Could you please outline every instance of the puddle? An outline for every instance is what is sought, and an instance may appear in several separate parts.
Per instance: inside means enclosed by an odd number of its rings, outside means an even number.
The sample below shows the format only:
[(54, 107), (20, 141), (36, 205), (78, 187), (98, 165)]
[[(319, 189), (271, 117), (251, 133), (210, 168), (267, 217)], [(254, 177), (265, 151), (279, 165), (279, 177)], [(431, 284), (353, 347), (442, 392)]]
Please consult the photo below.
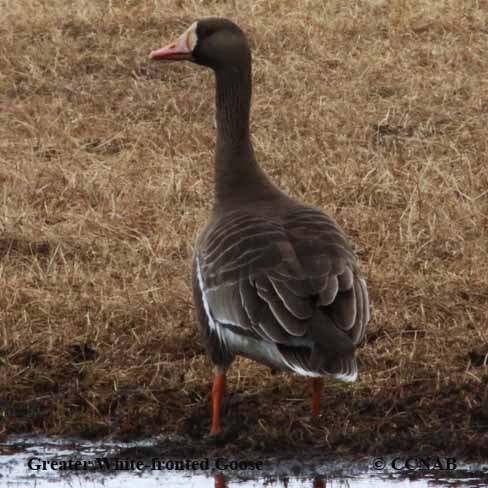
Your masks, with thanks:
[(413, 456), (392, 456), (353, 460), (347, 460), (304, 456), (300, 459), (274, 457), (263, 459), (246, 460), (231, 458), (200, 458), (187, 459), (165, 456), (163, 446), (168, 440), (156, 439), (127, 443), (118, 443), (106, 441), (95, 442), (73, 439), (62, 439), (39, 437), (19, 437), (0, 444), (0, 487), (15, 488), (33, 486), (37, 488), (68, 487), (99, 487), (108, 488), (143, 487), (148, 488), (164, 486), (175, 487), (214, 488), (295, 487), (326, 488), (365, 488), (369, 487), (398, 488), (407, 484), (415, 488), (454, 487), (488, 487), (488, 464), (468, 464), (453, 458), (417, 458)]

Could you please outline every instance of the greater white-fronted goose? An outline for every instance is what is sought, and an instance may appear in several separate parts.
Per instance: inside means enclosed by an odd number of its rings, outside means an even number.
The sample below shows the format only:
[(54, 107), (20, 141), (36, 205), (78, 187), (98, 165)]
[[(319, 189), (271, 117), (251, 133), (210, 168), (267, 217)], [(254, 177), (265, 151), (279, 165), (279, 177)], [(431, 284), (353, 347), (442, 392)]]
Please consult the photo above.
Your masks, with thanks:
[(357, 376), (355, 349), (364, 337), (369, 317), (369, 307), (366, 283), (359, 275), (357, 260), (344, 233), (335, 221), (318, 209), (298, 202), (280, 191), (268, 178), (256, 161), (250, 137), (249, 120), (251, 93), (251, 55), (247, 40), (242, 30), (228, 19), (210, 18), (194, 22), (174, 43), (150, 53), (151, 59), (169, 61), (186, 60), (212, 68), (216, 78), (216, 104), (217, 136), (215, 155), (215, 191), (213, 208), (207, 225), (197, 240), (193, 260), (193, 291), (198, 323), (203, 333), (207, 351), (217, 370), (212, 391), (213, 407), (211, 434), (220, 432), (219, 409), (225, 386), (225, 374), (237, 354), (241, 355), (278, 369), (312, 377), (312, 415), (318, 415), (322, 377), (330, 376), (346, 381), (354, 381)]

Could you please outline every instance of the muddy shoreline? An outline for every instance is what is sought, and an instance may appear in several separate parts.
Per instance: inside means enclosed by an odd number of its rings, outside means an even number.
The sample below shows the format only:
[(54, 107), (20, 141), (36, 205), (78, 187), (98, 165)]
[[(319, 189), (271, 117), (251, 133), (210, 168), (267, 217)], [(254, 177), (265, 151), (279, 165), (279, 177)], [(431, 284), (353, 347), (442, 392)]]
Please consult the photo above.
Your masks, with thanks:
[[(372, 448), (366, 452), (352, 452), (340, 446), (333, 447), (328, 444), (317, 442), (306, 445), (289, 447), (282, 443), (271, 443), (251, 446), (249, 442), (239, 442), (239, 439), (230, 440), (222, 436), (217, 438), (209, 437), (194, 439), (178, 435), (170, 436), (159, 436), (155, 438), (123, 439), (114, 438), (86, 439), (72, 437), (52, 436), (4, 436), (0, 442), (0, 455), (8, 453), (21, 452), (27, 447), (35, 445), (68, 446), (98, 445), (108, 449), (111, 458), (126, 459), (140, 459), (151, 463), (155, 460), (168, 460), (188, 462), (198, 460), (207, 464), (203, 468), (197, 465), (194, 469), (210, 470), (209, 460), (213, 460), (213, 469), (219, 471), (219, 466), (215, 466), (215, 460), (222, 459), (225, 464), (233, 461), (247, 463), (247, 466), (228, 466), (224, 469), (261, 472), (266, 469), (260, 463), (277, 465), (282, 460), (289, 464), (290, 460), (300, 460), (299, 464), (311, 469), (325, 460), (340, 464), (340, 459), (345, 458), (350, 462), (354, 460), (377, 459), (406, 459), (410, 458), (421, 459), (431, 463), (434, 469), (444, 469), (442, 464), (451, 458), (465, 463), (488, 463), (488, 455), (484, 449), (477, 451), (475, 455), (469, 453), (465, 446), (450, 450), (428, 446), (419, 446), (407, 451), (396, 449), (388, 450)], [(191, 469), (187, 467), (176, 467), (176, 470)], [(101, 465), (101, 470), (109, 467)], [(436, 460), (442, 463), (436, 465)]]
[[(300, 397), (292, 398), (291, 387), (304, 384), (299, 378), (284, 374), (272, 375), (264, 371), (262, 387), (256, 385), (253, 390), (229, 390), (222, 408), (223, 433), (215, 438), (208, 437), (210, 417), (209, 383), (198, 384), (176, 391), (153, 392), (150, 397), (137, 391), (118, 392), (117, 396), (97, 397), (96, 410), (68, 382), (58, 385), (65, 394), (61, 402), (59, 395), (27, 396), (20, 400), (18, 384), (0, 393), (0, 402), (5, 413), (0, 422), (3, 433), (0, 440), (4, 440), (10, 435), (35, 434), (69, 436), (90, 440), (116, 439), (123, 442), (159, 436), (173, 440), (160, 447), (166, 455), (185, 457), (238, 454), (267, 456), (279, 450), (291, 455), (302, 452), (325, 455), (368, 456), (379, 454), (454, 455), (467, 460), (488, 459), (488, 415), (485, 403), (486, 387), (478, 382), (459, 384), (451, 383), (434, 392), (429, 381), (387, 388), (374, 389), (359, 382), (351, 387), (331, 384), (325, 389), (321, 414), (317, 419), (310, 418), (308, 390), (303, 390)], [(52, 405), (63, 408), (61, 417), (56, 416)], [(68, 403), (78, 408), (64, 410)], [(112, 409), (104, 414), (102, 407)], [(468, 400), (473, 407), (467, 409)]]

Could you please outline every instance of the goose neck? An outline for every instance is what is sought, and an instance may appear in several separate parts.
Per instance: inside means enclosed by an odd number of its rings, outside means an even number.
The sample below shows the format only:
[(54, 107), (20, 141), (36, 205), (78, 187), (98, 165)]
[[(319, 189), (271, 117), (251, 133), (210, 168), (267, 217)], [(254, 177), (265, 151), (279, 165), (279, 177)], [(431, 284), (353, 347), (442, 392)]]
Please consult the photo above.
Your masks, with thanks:
[(250, 188), (254, 188), (268, 181), (264, 173), (259, 167), (256, 161), (250, 135), (249, 125), (251, 94), (251, 72), (250, 63), (240, 66), (234, 65), (216, 71), (216, 105), (217, 139), (215, 158), (215, 196), (217, 201), (236, 197), (241, 193), (248, 193)]

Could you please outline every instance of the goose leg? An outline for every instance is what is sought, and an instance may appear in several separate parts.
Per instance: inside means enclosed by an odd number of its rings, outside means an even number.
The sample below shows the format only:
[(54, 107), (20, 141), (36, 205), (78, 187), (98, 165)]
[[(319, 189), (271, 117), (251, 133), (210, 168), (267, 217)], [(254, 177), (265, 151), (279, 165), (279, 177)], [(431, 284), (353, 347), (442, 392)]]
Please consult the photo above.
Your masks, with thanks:
[(212, 422), (211, 426), (210, 435), (216, 435), (220, 433), (220, 406), (222, 397), (225, 390), (225, 372), (217, 372), (214, 381), (212, 391)]
[(313, 481), (313, 488), (325, 488), (326, 486), (324, 479), (325, 478), (320, 477), (316, 477)]
[(318, 416), (320, 407), (320, 398), (323, 385), (323, 378), (311, 378), (312, 400), (312, 416), (314, 417)]
[(215, 475), (214, 476), (214, 488), (228, 488), (227, 480), (226, 479), (223, 475), (219, 474)]

